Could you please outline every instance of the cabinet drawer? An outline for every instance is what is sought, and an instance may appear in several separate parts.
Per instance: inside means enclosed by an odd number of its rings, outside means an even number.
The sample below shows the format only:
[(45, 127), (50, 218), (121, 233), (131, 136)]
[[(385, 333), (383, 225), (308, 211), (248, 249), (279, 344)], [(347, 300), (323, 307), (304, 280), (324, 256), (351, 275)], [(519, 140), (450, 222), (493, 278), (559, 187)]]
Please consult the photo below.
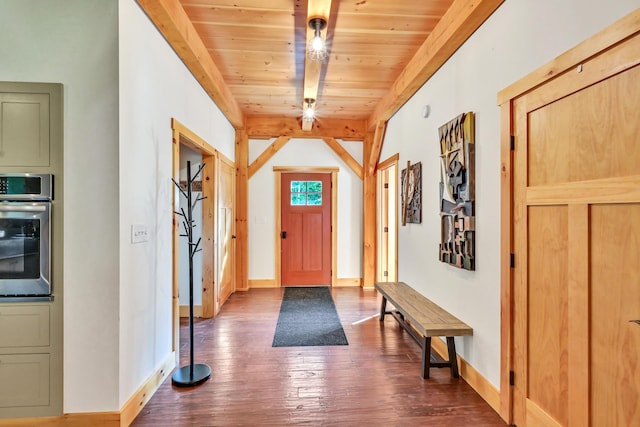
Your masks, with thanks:
[(0, 354), (0, 408), (13, 407), (45, 406), (49, 405), (49, 372), (50, 368), (49, 364), (50, 354), (12, 354), (10, 355)]
[(4, 305), (0, 307), (0, 348), (24, 347), (49, 346), (49, 306), (45, 305)]

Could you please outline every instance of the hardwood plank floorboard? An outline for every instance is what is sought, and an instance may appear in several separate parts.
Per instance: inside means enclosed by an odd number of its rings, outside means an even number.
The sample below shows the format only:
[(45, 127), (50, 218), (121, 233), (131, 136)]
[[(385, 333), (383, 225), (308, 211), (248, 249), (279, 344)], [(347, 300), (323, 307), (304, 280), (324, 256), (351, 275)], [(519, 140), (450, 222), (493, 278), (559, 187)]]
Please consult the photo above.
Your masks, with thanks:
[[(165, 381), (133, 422), (134, 427), (193, 426), (404, 426), (452, 427), (457, 426), (489, 427), (506, 425), (487, 403), (462, 379), (451, 379), (449, 369), (431, 369), (431, 379), (423, 380), (420, 376), (421, 350), (412, 338), (389, 315), (382, 326), (378, 320), (380, 300), (375, 291), (366, 291), (359, 288), (333, 288), (332, 293), (349, 345), (317, 347), (271, 347), (279, 312), (283, 289), (254, 289), (233, 294), (215, 319), (196, 319), (194, 327), (195, 363), (208, 363), (212, 370), (212, 379), (195, 388), (173, 388), (170, 378)], [(189, 357), (188, 325), (185, 319), (181, 323), (181, 366), (187, 365)]]

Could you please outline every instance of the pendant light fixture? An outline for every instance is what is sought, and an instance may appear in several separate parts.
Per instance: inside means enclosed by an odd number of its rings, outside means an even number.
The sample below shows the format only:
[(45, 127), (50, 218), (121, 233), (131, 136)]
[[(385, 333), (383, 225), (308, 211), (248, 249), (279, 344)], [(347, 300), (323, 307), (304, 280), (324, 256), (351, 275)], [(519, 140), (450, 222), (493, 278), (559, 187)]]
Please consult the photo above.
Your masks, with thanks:
[(315, 100), (311, 98), (305, 98), (305, 104), (306, 104), (305, 108), (303, 112), (303, 120), (306, 122), (312, 122), (315, 118), (315, 111), (313, 107)]
[(327, 27), (327, 21), (323, 18), (311, 18), (308, 23), (309, 27), (314, 30), (314, 36), (308, 43), (307, 52), (308, 58), (314, 61), (323, 61), (327, 56), (327, 52), (326, 41), (322, 37), (322, 31)]

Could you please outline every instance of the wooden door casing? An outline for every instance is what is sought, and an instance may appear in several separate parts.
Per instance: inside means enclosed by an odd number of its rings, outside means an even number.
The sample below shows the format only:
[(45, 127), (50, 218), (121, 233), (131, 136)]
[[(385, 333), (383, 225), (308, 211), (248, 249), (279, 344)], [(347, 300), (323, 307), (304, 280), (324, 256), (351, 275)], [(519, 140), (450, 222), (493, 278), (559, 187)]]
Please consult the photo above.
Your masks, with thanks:
[(516, 425), (589, 426), (617, 426), (640, 425), (640, 411), (636, 409), (640, 391), (640, 326), (628, 321), (640, 317), (640, 277), (636, 264), (640, 256), (640, 123), (636, 118), (640, 107), (640, 40), (637, 27), (629, 36), (594, 56), (589, 55), (581, 65), (548, 81), (523, 95), (511, 99), (508, 117), (515, 144), (513, 159), (513, 251), (515, 255), (511, 293), (513, 307), (511, 335), (502, 342), (513, 342), (511, 359), (514, 375), (512, 420)]

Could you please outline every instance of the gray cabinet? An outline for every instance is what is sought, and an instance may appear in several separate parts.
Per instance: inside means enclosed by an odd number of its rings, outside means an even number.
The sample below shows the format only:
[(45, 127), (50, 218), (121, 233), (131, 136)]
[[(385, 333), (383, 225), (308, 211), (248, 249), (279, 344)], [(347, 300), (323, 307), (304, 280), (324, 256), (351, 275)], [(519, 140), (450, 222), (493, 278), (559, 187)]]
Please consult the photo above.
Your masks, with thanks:
[(47, 83), (0, 82), (0, 170), (7, 173), (46, 173), (55, 175), (55, 196), (52, 219), (52, 259), (51, 282), (55, 294), (52, 302), (0, 302), (0, 424), (7, 419), (27, 417), (32, 418), (63, 415), (63, 375), (63, 286), (62, 263), (64, 258), (62, 240), (62, 217), (64, 196), (63, 185), (63, 104), (62, 100), (63, 88), (61, 84)]
[(50, 102), (48, 93), (16, 93), (0, 93), (0, 166), (17, 167), (48, 167), (50, 163), (50, 134), (49, 123), (50, 113), (49, 109)]
[(32, 305), (17, 303), (0, 305), (0, 408), (49, 406), (50, 394), (50, 307), (44, 304), (40, 305)]
[(34, 354), (0, 354), (0, 408), (33, 407), (48, 406), (50, 402), (50, 353), (36, 353)]
[(50, 323), (49, 316), (50, 308), (46, 305), (30, 305), (16, 304), (14, 305), (4, 305), (0, 306), (0, 348), (35, 347), (49, 347), (49, 331)]

